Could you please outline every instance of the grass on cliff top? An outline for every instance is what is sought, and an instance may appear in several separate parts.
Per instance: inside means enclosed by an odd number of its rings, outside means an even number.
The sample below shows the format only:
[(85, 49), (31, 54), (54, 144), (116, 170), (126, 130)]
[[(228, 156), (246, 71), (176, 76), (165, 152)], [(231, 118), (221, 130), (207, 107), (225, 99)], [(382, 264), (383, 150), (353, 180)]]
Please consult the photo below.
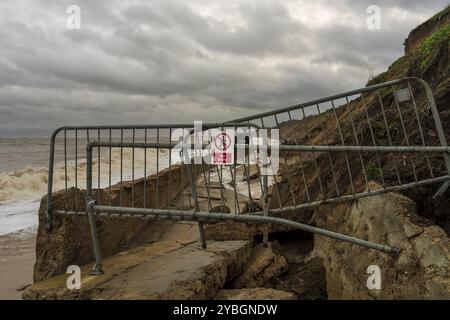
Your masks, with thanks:
[(450, 41), (450, 23), (437, 30), (426, 38), (420, 46), (418, 52), (419, 52), (420, 62), (419, 66), (422, 74), (426, 72), (431, 65), (438, 54), (440, 49), (446, 42)]
[(408, 71), (410, 67), (410, 63), (411, 58), (407, 56), (402, 56), (393, 63), (388, 69), (388, 70), (374, 77), (368, 81), (367, 85), (373, 85), (400, 78), (404, 77), (408, 75)]

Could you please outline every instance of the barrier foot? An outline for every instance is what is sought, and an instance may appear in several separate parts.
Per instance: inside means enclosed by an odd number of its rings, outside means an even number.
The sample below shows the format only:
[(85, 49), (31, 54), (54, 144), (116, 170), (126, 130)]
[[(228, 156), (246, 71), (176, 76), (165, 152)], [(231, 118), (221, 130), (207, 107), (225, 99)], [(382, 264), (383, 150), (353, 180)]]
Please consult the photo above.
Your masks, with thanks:
[(94, 213), (93, 214), (94, 211), (95, 201), (89, 201), (87, 204), (89, 224), (90, 226), (91, 236), (93, 248), (93, 251), (95, 259), (95, 264), (91, 271), (91, 275), (98, 275), (103, 274), (102, 265), (102, 261), (99, 242), (98, 237), (95, 220)]
[(90, 275), (100, 275), (104, 274), (104, 272), (102, 268), (101, 264), (95, 264), (92, 268), (90, 272)]

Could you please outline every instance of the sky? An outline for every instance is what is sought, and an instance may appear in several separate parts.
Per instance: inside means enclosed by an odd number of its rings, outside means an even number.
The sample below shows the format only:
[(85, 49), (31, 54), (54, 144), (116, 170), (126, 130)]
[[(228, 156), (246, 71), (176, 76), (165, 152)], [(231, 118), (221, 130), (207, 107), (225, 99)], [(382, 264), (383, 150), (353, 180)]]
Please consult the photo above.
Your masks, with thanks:
[[(359, 0), (319, 1), (301, 0), (274, 1), (264, 0), (188, 0), (127, 1), (109, 0), (16, 0), (0, 2), (0, 136), (47, 136), (54, 128), (64, 125), (147, 124), (186, 122), (197, 120), (219, 122), (286, 106), (365, 86), (369, 76), (384, 72), (390, 64), (403, 54), (403, 43), (410, 31), (449, 4), (449, 0)], [(373, 21), (374, 12), (367, 9), (374, 4), (380, 9), (379, 28), (368, 27), (367, 21)], [(75, 4), (80, 10), (79, 21), (75, 12), (67, 9)]]

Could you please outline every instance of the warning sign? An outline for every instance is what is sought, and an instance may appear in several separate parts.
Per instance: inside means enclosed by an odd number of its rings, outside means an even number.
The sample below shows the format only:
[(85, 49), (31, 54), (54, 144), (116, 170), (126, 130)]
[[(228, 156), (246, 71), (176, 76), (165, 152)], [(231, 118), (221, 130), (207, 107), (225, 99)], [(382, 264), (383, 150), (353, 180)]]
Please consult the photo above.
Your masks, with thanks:
[(232, 165), (234, 162), (234, 129), (228, 129), (224, 131), (216, 131), (212, 136), (211, 147), (212, 145), (212, 151), (211, 155), (212, 155), (211, 163), (215, 165)]

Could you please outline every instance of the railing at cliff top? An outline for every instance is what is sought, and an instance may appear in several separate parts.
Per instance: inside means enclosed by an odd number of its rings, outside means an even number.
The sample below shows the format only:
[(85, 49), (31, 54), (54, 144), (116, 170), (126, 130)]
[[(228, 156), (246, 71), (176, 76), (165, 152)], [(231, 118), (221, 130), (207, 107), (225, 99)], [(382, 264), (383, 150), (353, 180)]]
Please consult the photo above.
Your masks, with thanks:
[[(433, 183), (444, 183), (435, 195), (442, 194), (450, 184), (450, 158), (446, 139), (430, 87), (424, 80), (413, 78), (404, 78), (273, 111), (222, 123), (202, 125), (206, 132), (212, 128), (229, 127), (278, 128), (280, 137), (280, 170), (278, 174), (262, 177), (259, 167), (246, 163), (230, 167), (213, 166), (205, 168), (181, 163), (177, 174), (181, 181), (175, 189), (170, 176), (162, 183), (170, 199), (162, 204), (161, 182), (163, 168), (173, 167), (171, 151), (178, 141), (172, 141), (170, 132), (178, 128), (194, 129), (192, 124), (174, 125), (99, 127), (66, 127), (57, 130), (51, 140), (47, 221), (50, 227), (52, 211), (84, 214), (90, 210), (99, 214), (115, 214), (136, 216), (173, 218), (203, 221), (229, 219), (240, 221), (283, 224), (367, 246), (384, 251), (392, 251), (392, 247), (373, 244), (313, 227), (277, 218), (280, 213), (312, 208), (324, 204), (342, 202), (387, 192), (412, 188)], [(62, 147), (59, 158), (64, 164), (59, 176), (67, 195), (70, 183), (77, 188), (85, 184), (79, 173), (91, 167), (91, 197), (86, 211), (85, 195), (75, 191), (75, 196), (83, 197), (81, 202), (63, 203), (57, 208), (52, 202), (55, 157), (58, 141)], [(78, 148), (86, 145), (92, 150), (86, 161)], [(198, 202), (203, 202), (205, 208), (198, 210)], [(166, 176), (178, 171), (165, 170)], [(379, 182), (375, 188), (369, 181)], [(233, 214), (225, 214), (224, 210), (229, 210)], [(267, 240), (267, 227), (264, 235)], [(150, 178), (153, 183), (148, 187)], [(104, 188), (103, 194), (98, 190)]]

